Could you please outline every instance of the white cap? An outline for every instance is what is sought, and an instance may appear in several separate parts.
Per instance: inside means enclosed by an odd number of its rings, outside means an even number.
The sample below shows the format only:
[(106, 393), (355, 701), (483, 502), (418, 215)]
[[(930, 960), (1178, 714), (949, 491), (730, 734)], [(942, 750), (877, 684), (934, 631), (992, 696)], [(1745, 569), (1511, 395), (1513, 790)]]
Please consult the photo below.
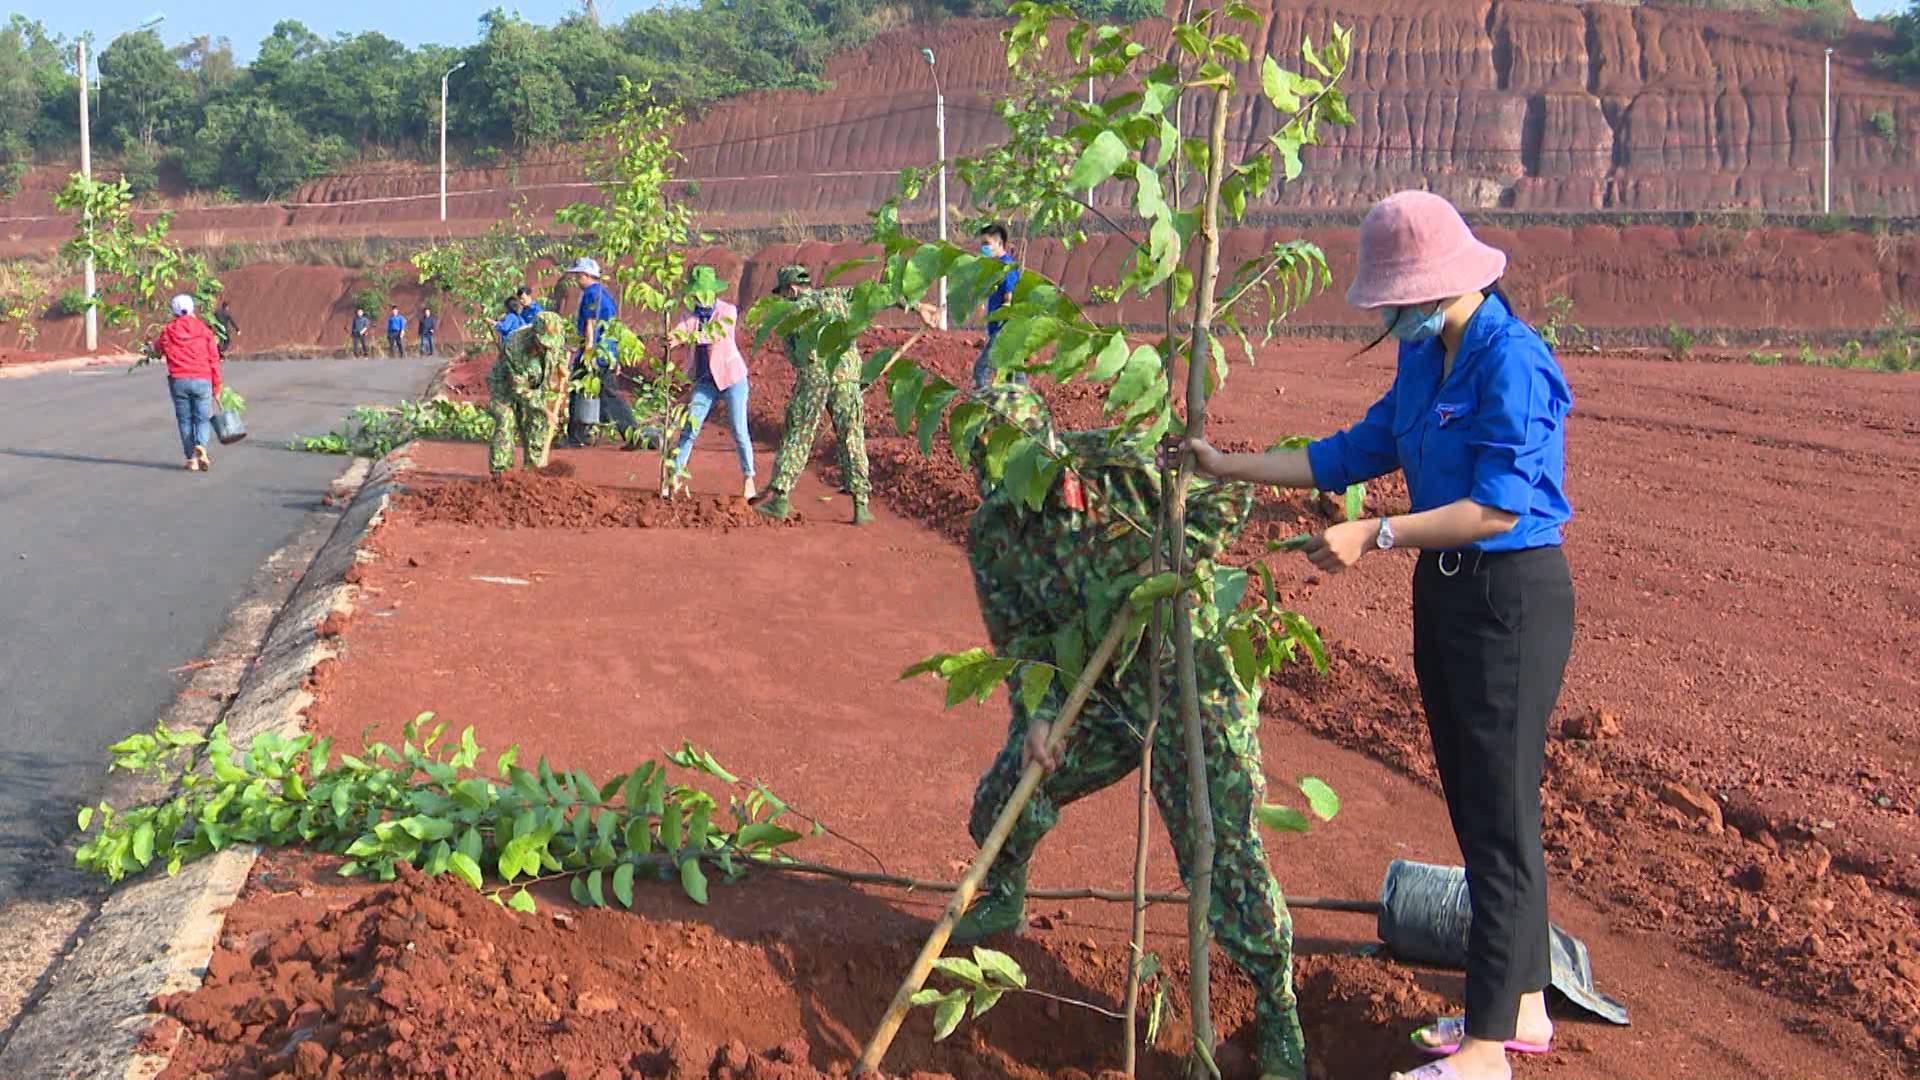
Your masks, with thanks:
[(193, 296), (186, 294), (180, 294), (173, 297), (170, 303), (172, 313), (176, 316), (185, 316), (192, 315), (195, 310), (195, 302)]
[(589, 257), (579, 257), (572, 265), (567, 268), (566, 273), (584, 273), (596, 278), (602, 277), (601, 270), (597, 261)]

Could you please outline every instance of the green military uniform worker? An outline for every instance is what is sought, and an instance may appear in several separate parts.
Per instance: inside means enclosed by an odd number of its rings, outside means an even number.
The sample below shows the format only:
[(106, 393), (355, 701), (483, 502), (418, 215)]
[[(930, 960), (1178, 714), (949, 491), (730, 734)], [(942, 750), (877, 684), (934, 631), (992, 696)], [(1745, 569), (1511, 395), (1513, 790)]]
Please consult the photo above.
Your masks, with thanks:
[(516, 438), (522, 444), (525, 469), (545, 467), (554, 428), (554, 394), (565, 392), (555, 388), (555, 372), (564, 373), (568, 355), (568, 325), (557, 313), (542, 311), (533, 321), (509, 332), (487, 379), (490, 394), (488, 412), (495, 422), (489, 448), (489, 468), (496, 475), (512, 468)]
[[(765, 499), (756, 509), (764, 515), (784, 519), (789, 511), (788, 496), (812, 453), (822, 408), (829, 413), (840, 445), (841, 460), (854, 506), (853, 521), (857, 526), (872, 522), (868, 506), (871, 487), (864, 443), (864, 418), (858, 349), (850, 346), (837, 357), (824, 360), (806, 351), (791, 334), (784, 339), (785, 350), (798, 375), (785, 415), (784, 430)], [(804, 308), (821, 311), (837, 318), (847, 318), (849, 289), (813, 289), (807, 267), (787, 264), (778, 271), (775, 292)]]
[[(1151, 448), (1125, 442), (1109, 447), (1109, 431), (1054, 433), (1039, 397), (1023, 387), (1002, 384), (986, 392), (987, 404), (1033, 433), (1050, 435), (1082, 461), (1085, 514), (1066, 507), (1057, 484), (1038, 513), (989, 482), (975, 454), (983, 501), (969, 523), (969, 557), (984, 621), (997, 655), (1062, 664), (1056, 632), (1084, 620), (1090, 595), (1139, 571), (1151, 557), (1151, 537), (1115, 527), (1122, 514), (1150, 530), (1160, 511), (1161, 492)], [(1216, 844), (1210, 920), (1216, 939), (1255, 984), (1258, 1055), (1263, 1076), (1304, 1077), (1304, 1045), (1292, 982), (1290, 914), (1268, 866), (1253, 812), (1263, 801), (1265, 783), (1257, 737), (1258, 693), (1239, 690), (1230, 673), (1230, 658), (1216, 637), (1220, 613), (1208, 605), (1195, 605), (1196, 662)], [(1143, 647), (1116, 677), (1112, 668), (1102, 675), (1046, 778), (1018, 818), (973, 907), (956, 927), (952, 940), (963, 942), (1023, 928), (1027, 865), (1036, 846), (1057, 821), (1062, 807), (1121, 781), (1138, 767), (1148, 706), (1150, 664)], [(1179, 721), (1173, 649), (1168, 647), (1158, 671), (1165, 715), (1156, 732), (1150, 787), (1171, 835), (1183, 882), (1191, 880), (1187, 753)], [(1013, 710), (1005, 745), (978, 784), (968, 826), (977, 844), (986, 837), (1025, 768), (1029, 724), (1054, 724), (1072, 680), (1057, 678), (1031, 713), (1017, 690), (1017, 677), (1008, 681)], [(1249, 486), (1197, 483), (1188, 493), (1188, 549), (1196, 559), (1217, 557), (1243, 527), (1253, 499)], [(1084, 653), (1105, 628), (1082, 627), (1078, 636)]]

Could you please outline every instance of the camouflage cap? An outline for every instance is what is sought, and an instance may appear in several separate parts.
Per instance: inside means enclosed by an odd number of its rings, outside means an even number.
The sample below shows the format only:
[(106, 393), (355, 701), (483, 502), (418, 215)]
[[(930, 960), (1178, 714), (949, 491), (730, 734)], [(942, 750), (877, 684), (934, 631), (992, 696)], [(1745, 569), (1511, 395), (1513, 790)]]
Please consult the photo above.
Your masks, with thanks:
[(509, 354), (520, 356), (538, 355), (549, 358), (566, 354), (569, 348), (568, 335), (569, 328), (565, 319), (555, 312), (543, 311), (533, 319), (511, 332), (503, 343)]
[(777, 272), (775, 290), (784, 289), (790, 285), (811, 286), (811, 276), (810, 271), (806, 266), (795, 264), (789, 264), (781, 267)]

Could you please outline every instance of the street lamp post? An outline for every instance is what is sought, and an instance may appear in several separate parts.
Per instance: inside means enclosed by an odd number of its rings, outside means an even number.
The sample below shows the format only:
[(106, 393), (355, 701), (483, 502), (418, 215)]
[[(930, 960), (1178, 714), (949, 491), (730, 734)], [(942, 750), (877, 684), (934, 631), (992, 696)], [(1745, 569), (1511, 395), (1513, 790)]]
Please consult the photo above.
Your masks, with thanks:
[[(84, 178), (91, 182), (89, 109), (87, 87), (87, 45), (85, 36), (81, 36), (77, 45), (77, 66), (79, 78), (79, 125), (81, 145), (81, 171)], [(96, 294), (96, 264), (90, 249), (84, 264), (84, 292), (88, 303), (85, 313), (84, 345), (89, 354), (97, 349), (98, 319), (93, 302)], [(90, 246), (91, 242), (91, 213), (86, 212), (84, 218)]]
[[(930, 48), (922, 48), (921, 53), (931, 70), (936, 92), (936, 118), (937, 150), (939, 162), (938, 189), (938, 207), (939, 237), (943, 243), (948, 239), (947, 159), (944, 97), (939, 80), (935, 55)], [(943, 276), (939, 283), (939, 330), (946, 331), (949, 327), (947, 278)]]
[(450, 76), (468, 65), (464, 59), (444, 73), (440, 83), (440, 161), (439, 184), (439, 218), (443, 224), (447, 218), (447, 140), (448, 118), (448, 89)]
[[(86, 39), (83, 34), (77, 43), (76, 65), (79, 85), (79, 126), (81, 145), (81, 172), (84, 179), (91, 183), (92, 176), (91, 169), (87, 45)], [(96, 351), (98, 343), (98, 317), (94, 301), (96, 297), (96, 263), (90, 252), (85, 259), (83, 274), (83, 287), (88, 304), (85, 314), (84, 344), (88, 352)], [(156, 12), (138, 26), (136, 32), (151, 30), (165, 20), (165, 14)], [(83, 218), (90, 244), (92, 238), (91, 215), (88, 211)]]
[(1824, 129), (1823, 150), (1823, 213), (1832, 214), (1831, 181), (1833, 141), (1832, 102), (1832, 81), (1831, 60), (1834, 50), (1829, 46), (1825, 51), (1825, 66), (1823, 120)]

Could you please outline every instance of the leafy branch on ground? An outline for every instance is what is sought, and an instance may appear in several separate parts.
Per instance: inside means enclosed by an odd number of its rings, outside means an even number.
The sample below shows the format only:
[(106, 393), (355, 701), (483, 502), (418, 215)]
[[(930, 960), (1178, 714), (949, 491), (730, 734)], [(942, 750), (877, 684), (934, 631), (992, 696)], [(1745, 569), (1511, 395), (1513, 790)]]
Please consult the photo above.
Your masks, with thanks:
[[(555, 769), (543, 758), (530, 770), (517, 765), (517, 747), (498, 755), (491, 777), (476, 769), (482, 753), (470, 726), (443, 745), (444, 726), (425, 713), (405, 725), (400, 748), (377, 741), (336, 757), (331, 739), (261, 733), (243, 750), (230, 744), (223, 721), (206, 736), (161, 725), (112, 745), (110, 769), (140, 773), (176, 784), (178, 794), (155, 804), (119, 810), (105, 803), (79, 811), (78, 827), (89, 836), (74, 855), (77, 867), (116, 882), (157, 864), (174, 874), (185, 864), (234, 844), (297, 845), (345, 856), (340, 875), (387, 881), (403, 861), (432, 877), (449, 873), (515, 911), (534, 910), (527, 884), (566, 878), (577, 903), (632, 907), (635, 879), (675, 880), (690, 899), (706, 904), (710, 874), (732, 882), (758, 864), (783, 861), (782, 848), (820, 829), (814, 822), (791, 822), (787, 805), (762, 785), (743, 785), (708, 753), (690, 743), (598, 784), (583, 771)], [(725, 805), (701, 787), (671, 779), (675, 772), (728, 791)]]
[(380, 458), (415, 439), (434, 439), (469, 442), (487, 442), (493, 435), (493, 419), (477, 403), (437, 397), (423, 401), (404, 402), (397, 406), (359, 406), (334, 430), (323, 435), (298, 437), (291, 441), (288, 448), (306, 452)]

